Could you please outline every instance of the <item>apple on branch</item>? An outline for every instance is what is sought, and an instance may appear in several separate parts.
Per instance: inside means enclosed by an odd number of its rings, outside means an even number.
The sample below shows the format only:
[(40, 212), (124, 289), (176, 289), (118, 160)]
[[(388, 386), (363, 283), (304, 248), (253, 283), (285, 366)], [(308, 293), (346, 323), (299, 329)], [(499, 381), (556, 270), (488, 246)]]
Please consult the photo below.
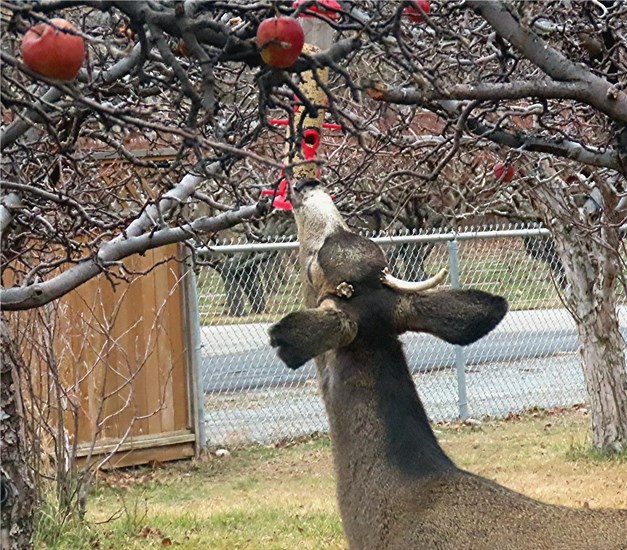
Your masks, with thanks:
[(256, 43), (260, 50), (261, 59), (268, 65), (277, 68), (287, 68), (293, 65), (298, 58), (303, 48), (304, 42), (304, 33), (302, 27), (296, 19), (289, 17), (275, 17), (262, 21), (257, 30), (256, 39)]
[(504, 182), (506, 183), (511, 182), (515, 174), (515, 170), (513, 166), (504, 164), (500, 162), (494, 165), (494, 175), (497, 181)]
[(82, 65), (85, 55), (84, 39), (80, 36), (65, 32), (59, 29), (68, 29), (72, 31), (77, 31), (76, 26), (64, 19), (56, 18), (51, 20), (52, 24), (44, 23), (39, 23), (31, 27), (24, 35), (21, 45), (21, 54), (25, 64), (34, 71), (42, 75), (53, 79), (70, 81), (76, 77)]
[(431, 9), (430, 4), (428, 0), (412, 0), (406, 8), (405, 6), (404, 12), (412, 21), (416, 23), (420, 23), (424, 21), (424, 14), (429, 14)]

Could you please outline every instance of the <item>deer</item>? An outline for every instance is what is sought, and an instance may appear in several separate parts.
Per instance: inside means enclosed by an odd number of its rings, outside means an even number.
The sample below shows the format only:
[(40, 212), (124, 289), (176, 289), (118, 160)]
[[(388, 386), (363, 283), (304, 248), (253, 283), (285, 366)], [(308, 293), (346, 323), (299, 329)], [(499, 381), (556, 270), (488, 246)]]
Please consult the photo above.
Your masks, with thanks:
[(269, 329), (270, 342), (283, 362), (292, 370), (315, 358), (318, 382), (329, 423), (340, 516), (350, 550), (471, 549), (627, 549), (627, 510), (573, 508), (543, 503), (458, 467), (439, 445), (411, 375), (399, 336), (406, 331), (426, 332), (452, 344), (467, 345), (487, 335), (504, 317), (509, 307), (505, 298), (475, 289), (455, 289), (439, 287), (447, 275), (445, 270), (420, 283), (403, 281), (391, 276), (383, 250), (376, 243), (351, 231), (322, 183), (316, 179), (295, 182), (290, 191), (299, 240), (299, 261), (305, 284), (305, 309), (290, 313)]

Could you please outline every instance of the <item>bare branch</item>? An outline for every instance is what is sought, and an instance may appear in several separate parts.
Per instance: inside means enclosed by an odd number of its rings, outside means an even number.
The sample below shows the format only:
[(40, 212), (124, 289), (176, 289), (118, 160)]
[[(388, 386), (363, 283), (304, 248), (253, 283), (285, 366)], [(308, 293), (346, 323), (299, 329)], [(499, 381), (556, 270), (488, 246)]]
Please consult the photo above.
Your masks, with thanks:
[(386, 101), (398, 104), (413, 105), (425, 105), (432, 101), (451, 99), (461, 100), (495, 101), (531, 98), (546, 99), (572, 99), (587, 102), (589, 94), (589, 84), (581, 81), (573, 82), (565, 82), (542, 80), (530, 80), (505, 83), (445, 85), (438, 89), (432, 88), (410, 88), (382, 89), (382, 84), (368, 79), (362, 84), (367, 90), (370, 96), (376, 99), (379, 92), (383, 93)]
[(267, 208), (267, 203), (259, 203), (213, 217), (201, 218), (190, 224), (175, 228), (165, 228), (151, 233), (125, 239), (118, 239), (103, 244), (96, 258), (86, 260), (47, 281), (27, 286), (0, 290), (0, 300), (5, 311), (23, 310), (42, 306), (64, 295), (102, 272), (108, 264), (118, 261), (133, 254), (144, 252), (151, 249), (189, 239), (199, 232), (216, 232), (238, 224), (245, 220), (254, 218), (263, 214)]
[(559, 51), (548, 44), (529, 28), (525, 27), (513, 17), (506, 5), (498, 0), (489, 2), (478, 0), (469, 0), (468, 4), (490, 24), (498, 34), (507, 40), (528, 59), (548, 75), (557, 81), (567, 81), (584, 83), (588, 86), (584, 102), (598, 109), (616, 120), (627, 122), (627, 94), (609, 82), (596, 76), (583, 65), (574, 63)]
[(0, 204), (0, 236), (2, 235), (13, 219), (13, 209), (18, 208), (22, 205), (20, 197), (15, 193), (10, 193), (2, 198), (2, 204)]
[[(11, 124), (3, 131), (0, 134), (0, 150), (12, 144), (34, 124), (43, 121), (39, 111), (49, 111), (49, 105), (59, 100), (63, 96), (63, 91), (57, 87), (53, 86), (47, 91), (36, 105), (34, 109), (27, 110), (22, 117)], [(109, 69), (104, 71), (95, 73), (92, 81), (94, 85), (101, 85), (111, 83), (130, 73), (135, 67), (140, 56), (140, 45), (134, 47), (129, 56), (119, 61)]]

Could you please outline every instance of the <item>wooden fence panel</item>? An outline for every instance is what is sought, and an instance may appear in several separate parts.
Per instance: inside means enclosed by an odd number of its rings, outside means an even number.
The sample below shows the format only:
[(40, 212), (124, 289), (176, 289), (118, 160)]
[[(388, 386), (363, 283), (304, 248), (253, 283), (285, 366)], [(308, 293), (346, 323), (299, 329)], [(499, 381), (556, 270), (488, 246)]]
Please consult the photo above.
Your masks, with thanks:
[[(147, 275), (135, 277), (129, 284), (120, 284), (113, 290), (106, 280), (95, 280), (67, 298), (70, 311), (76, 302), (83, 302), (102, 293), (102, 315), (111, 331), (110, 336), (101, 331), (96, 331), (96, 347), (103, 350), (101, 370), (105, 371), (104, 395), (96, 386), (92, 392), (97, 398), (92, 398), (85, 408), (86, 418), (91, 426), (88, 438), (79, 442), (85, 451), (96, 441), (95, 450), (99, 452), (110, 450), (110, 445), (124, 440), (124, 449), (113, 459), (113, 464), (118, 465), (155, 460), (165, 460), (192, 456), (194, 452), (193, 420), (191, 414), (188, 378), (183, 282), (183, 267), (180, 262), (164, 259), (177, 255), (178, 247), (174, 245), (129, 258), (124, 264), (130, 273), (142, 273), (151, 269)], [(100, 423), (104, 429), (101, 434), (94, 433), (94, 425)], [(92, 377), (95, 385), (102, 376), (97, 375)], [(98, 415), (104, 403), (104, 417)]]
[[(49, 323), (54, 325), (53, 353), (62, 383), (58, 403), (49, 406), (63, 409), (64, 422), (71, 443), (77, 442), (76, 457), (80, 460), (101, 461), (105, 455), (114, 454), (104, 467), (111, 467), (192, 457), (195, 453), (194, 414), (190, 393), (189, 332), (185, 319), (184, 264), (173, 259), (180, 253), (179, 245), (172, 245), (127, 258), (124, 263), (126, 281), (101, 275), (79, 287), (50, 306)], [(23, 346), (38, 345), (38, 359), (30, 361), (29, 367), (40, 371), (30, 379), (37, 381), (33, 403), (45, 404), (44, 392), (49, 391), (47, 369), (41, 350), (45, 348), (41, 341), (35, 343), (40, 332), (33, 327), (31, 335), (24, 338)], [(31, 311), (12, 314), (21, 316), (21, 330), (36, 317)]]

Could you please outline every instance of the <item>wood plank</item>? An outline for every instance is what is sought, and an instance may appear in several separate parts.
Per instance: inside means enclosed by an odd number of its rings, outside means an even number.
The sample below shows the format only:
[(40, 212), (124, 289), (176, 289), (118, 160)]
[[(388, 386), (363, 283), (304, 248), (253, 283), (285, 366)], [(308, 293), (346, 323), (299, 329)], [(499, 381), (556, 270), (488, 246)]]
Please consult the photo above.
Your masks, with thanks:
[(121, 299), (125, 289), (117, 287), (113, 290), (111, 302), (104, 302), (105, 316), (112, 325), (109, 338), (103, 335), (105, 345), (107, 346), (105, 374), (102, 385), (104, 398), (102, 408), (102, 417), (107, 419), (102, 433), (103, 437), (119, 437), (124, 433), (119, 426), (117, 417), (120, 406), (121, 396), (119, 391), (122, 381), (118, 371), (126, 353), (130, 353), (122, 336), (125, 332), (128, 325), (130, 312), (125, 302)]
[(97, 434), (98, 439), (107, 437), (109, 430), (105, 420), (107, 403), (105, 398), (108, 385), (107, 381), (110, 376), (110, 364), (117, 359), (118, 351), (112, 344), (111, 339), (113, 335), (106, 334), (116, 308), (117, 302), (115, 290), (105, 276), (101, 275), (79, 289), (85, 296), (91, 291), (93, 296), (92, 309), (97, 317), (98, 329), (93, 329), (90, 335), (95, 352), (99, 357), (96, 375), (88, 378), (90, 386), (90, 399), (88, 413), (92, 431), (87, 441), (95, 437), (91, 434)]
[[(155, 462), (160, 463), (177, 460), (189, 459), (194, 457), (194, 442), (144, 449), (126, 451), (121, 453), (117, 453), (101, 468), (104, 470), (154, 463)], [(85, 461), (84, 457), (77, 459), (79, 466), (83, 466)]]
[[(135, 277), (130, 286), (127, 297), (129, 309), (135, 317), (136, 324), (131, 330), (129, 337), (134, 351), (131, 360), (131, 368), (132, 374), (135, 378), (132, 385), (134, 404), (132, 414), (127, 414), (123, 419), (126, 425), (134, 420), (131, 435), (143, 435), (153, 433), (158, 433), (159, 426), (152, 427), (150, 419), (157, 406), (151, 399), (149, 390), (155, 383), (154, 365), (156, 361), (154, 350), (155, 342), (152, 313), (153, 301), (151, 291), (155, 274), (151, 272), (146, 275)], [(146, 262), (146, 258), (138, 256), (132, 256), (126, 265), (135, 272), (143, 272), (153, 266), (151, 262)], [(136, 416), (146, 417), (133, 420)]]
[[(154, 461), (161, 462), (192, 458), (194, 454), (196, 435), (186, 430), (174, 431), (155, 436), (151, 435), (138, 436), (131, 438), (120, 445), (112, 439), (105, 440), (96, 446), (91, 454), (91, 463), (96, 462), (102, 459), (103, 455), (115, 452), (103, 469), (111, 469), (133, 465), (146, 464)], [(90, 452), (89, 445), (82, 445), (77, 449), (78, 463), (83, 466)]]
[(187, 331), (181, 331), (182, 342), (181, 347), (184, 352), (183, 360), (185, 369), (185, 376), (187, 380), (186, 389), (186, 422), (197, 437), (196, 442), (196, 458), (200, 455), (202, 449), (201, 445), (205, 443), (203, 438), (204, 428), (201, 423), (204, 422), (204, 414), (198, 393), (200, 389), (200, 371), (198, 363), (197, 349), (200, 344), (200, 328), (195, 326), (199, 321), (197, 307), (189, 307), (188, 303), (197, 301), (197, 294), (194, 287), (196, 283), (192, 267), (186, 263), (181, 263), (181, 270), (185, 274), (181, 282), (181, 303), (183, 326), (187, 327)]
[[(98, 443), (91, 452), (98, 454), (106, 454), (114, 451), (121, 452), (165, 446), (195, 441), (195, 434), (187, 430), (181, 430), (173, 432), (169, 432), (156, 435), (142, 435), (129, 438), (120, 445), (116, 439), (109, 438)], [(90, 453), (90, 445), (80, 445), (77, 450), (77, 456), (83, 457)]]
[[(186, 411), (187, 401), (186, 388), (187, 384), (185, 351), (182, 344), (181, 334), (187, 329), (182, 313), (181, 265), (179, 261), (172, 262), (166, 274), (166, 283), (168, 287), (174, 289), (170, 303), (170, 312), (167, 326), (172, 357), (172, 367), (171, 380), (181, 382), (176, 384), (171, 384), (168, 390), (168, 399), (172, 406), (171, 416), (169, 420), (171, 429), (189, 429), (186, 420)], [(171, 251), (176, 257), (180, 256), (180, 248), (178, 246)]]
[(68, 419), (71, 425), (67, 427), (72, 431), (77, 431), (78, 440), (91, 439), (96, 430), (96, 416), (102, 400), (101, 389), (103, 384), (99, 384), (103, 377), (105, 366), (99, 353), (103, 345), (103, 335), (95, 329), (104, 318), (102, 307), (103, 298), (102, 293), (107, 291), (93, 279), (61, 299), (58, 314), (59, 332), (61, 339), (57, 343), (57, 347), (63, 356), (61, 367), (63, 381), (74, 401), (79, 407), (78, 418)]
[[(172, 431), (168, 418), (172, 413), (172, 404), (167, 401), (166, 388), (173, 383), (170, 379), (171, 373), (171, 352), (167, 338), (168, 336), (164, 326), (168, 317), (170, 304), (168, 300), (167, 273), (168, 263), (159, 265), (153, 272), (153, 283), (150, 294), (152, 302), (150, 313), (155, 320), (153, 328), (153, 337), (155, 344), (155, 361), (153, 367), (155, 376), (147, 388), (150, 392), (150, 399), (156, 404), (160, 404), (161, 408), (150, 420), (150, 433), (155, 433), (159, 431)], [(151, 251), (150, 259), (152, 264), (169, 256), (172, 247), (168, 246), (158, 251)]]
[[(184, 282), (182, 278), (185, 267), (183, 263), (180, 261), (176, 263), (176, 270), (169, 272), (169, 284), (172, 288), (176, 283), (175, 298), (172, 304), (172, 313), (170, 321), (171, 347), (175, 350), (173, 380), (177, 380), (182, 383), (173, 385), (172, 399), (176, 406), (173, 418), (173, 429), (193, 429), (193, 420), (191, 415), (189, 383), (189, 370), (188, 366), (189, 354), (188, 346), (191, 340), (187, 332), (195, 329), (189, 325), (186, 313), (184, 286)], [(182, 260), (182, 247), (178, 246), (179, 259)]]
[[(167, 287), (173, 289), (169, 304), (169, 312), (166, 323), (171, 361), (170, 383), (166, 389), (167, 402), (171, 405), (170, 413), (167, 427), (172, 430), (190, 428), (185, 422), (186, 395), (185, 390), (187, 384), (184, 351), (181, 342), (181, 333), (187, 328), (181, 315), (182, 308), (181, 304), (182, 300), (180, 275), (181, 271), (181, 264), (177, 261), (171, 261), (164, 275)], [(179, 246), (172, 248), (172, 255), (178, 258)], [(182, 422), (176, 420), (182, 417)], [(175, 384), (174, 380), (180, 382)]]

